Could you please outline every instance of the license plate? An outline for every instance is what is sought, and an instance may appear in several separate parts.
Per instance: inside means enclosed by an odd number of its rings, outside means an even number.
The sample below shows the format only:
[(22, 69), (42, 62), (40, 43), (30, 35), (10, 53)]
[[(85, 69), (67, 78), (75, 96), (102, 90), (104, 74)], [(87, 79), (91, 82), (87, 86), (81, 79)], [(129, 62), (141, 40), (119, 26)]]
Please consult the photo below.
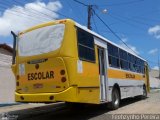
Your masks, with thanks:
[(34, 84), (33, 87), (34, 89), (38, 89), (43, 88), (43, 84), (41, 84), (37, 83), (39, 84)]

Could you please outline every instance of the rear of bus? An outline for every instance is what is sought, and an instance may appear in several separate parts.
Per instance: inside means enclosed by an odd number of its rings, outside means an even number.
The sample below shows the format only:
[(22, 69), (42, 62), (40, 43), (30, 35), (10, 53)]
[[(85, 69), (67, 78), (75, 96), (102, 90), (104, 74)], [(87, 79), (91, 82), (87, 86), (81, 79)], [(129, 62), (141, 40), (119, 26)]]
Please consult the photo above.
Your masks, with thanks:
[[(27, 30), (20, 33), (17, 38), (16, 55), (16, 63), (12, 65), (12, 69), (15, 75), (16, 81), (15, 100), (18, 102), (54, 102), (59, 101), (76, 102), (95, 103), (99, 103), (99, 90), (98, 85), (99, 87), (98, 74), (98, 63), (89, 65), (86, 63), (84, 63), (84, 67), (86, 67), (86, 73), (84, 70), (84, 75), (88, 76), (89, 74), (92, 81), (87, 81), (85, 76), (77, 74), (77, 64), (80, 65), (82, 64), (77, 62), (80, 60), (78, 60), (76, 28), (74, 21), (67, 19), (63, 20), (59, 20), (39, 25), (31, 28)], [(91, 86), (95, 86), (93, 88), (89, 89)], [(78, 90), (77, 85), (80, 85)], [(80, 80), (84, 77), (85, 79)]]
[[(73, 21), (69, 20), (62, 20), (60, 21), (56, 21), (43, 24), (34, 27), (22, 32), (18, 35), (17, 42), (16, 63), (12, 67), (14, 73), (16, 77), (16, 89), (15, 93), (16, 97), (16, 101), (23, 102), (49, 102), (59, 100), (64, 101), (70, 92), (68, 78), (65, 61), (67, 59), (74, 58), (74, 49), (75, 43), (73, 40), (74, 35), (70, 35), (70, 33), (74, 34), (73, 25)], [(66, 44), (69, 44), (73, 47), (67, 47)], [(66, 90), (68, 91), (66, 95)], [(61, 94), (57, 96), (57, 94)]]

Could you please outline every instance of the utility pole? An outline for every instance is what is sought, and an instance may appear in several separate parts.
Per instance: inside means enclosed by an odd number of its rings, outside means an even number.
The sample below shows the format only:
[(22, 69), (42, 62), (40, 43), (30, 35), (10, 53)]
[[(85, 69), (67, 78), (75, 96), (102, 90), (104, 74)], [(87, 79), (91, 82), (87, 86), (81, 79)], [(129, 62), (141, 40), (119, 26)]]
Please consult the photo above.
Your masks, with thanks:
[(73, 0), (76, 2), (88, 8), (88, 14), (87, 27), (88, 29), (92, 29), (91, 24), (91, 18), (95, 12), (93, 8), (94, 7), (98, 7), (95, 5), (89, 5), (84, 3), (77, 0)]
[(91, 24), (91, 17), (93, 14), (92, 15), (93, 11), (92, 13), (93, 8), (92, 10), (93, 5), (92, 7), (92, 5), (88, 5), (88, 20), (87, 25), (88, 29), (92, 29)]
[(159, 77), (158, 75), (160, 81), (160, 67), (159, 54), (159, 49), (158, 51), (158, 63), (159, 73)]

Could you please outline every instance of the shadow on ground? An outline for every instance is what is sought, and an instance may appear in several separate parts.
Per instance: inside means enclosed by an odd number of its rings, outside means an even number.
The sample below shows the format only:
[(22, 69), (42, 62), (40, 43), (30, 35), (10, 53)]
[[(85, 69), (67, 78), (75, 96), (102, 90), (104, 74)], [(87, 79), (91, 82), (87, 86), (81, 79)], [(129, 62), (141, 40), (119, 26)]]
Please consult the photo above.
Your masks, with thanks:
[[(75, 108), (70, 108), (64, 104), (60, 107), (55, 109), (56, 108), (48, 108), (43, 111), (37, 112), (37, 113), (35, 112), (39, 110), (37, 109), (31, 110), (34, 112), (32, 112), (29, 110), (25, 110), (22, 112), (13, 113), (16, 114), (19, 116), (18, 120), (87, 120), (101, 115), (110, 111), (112, 111), (107, 108), (107, 104), (97, 105), (93, 105), (89, 104), (80, 107), (79, 109)], [(135, 98), (130, 98), (122, 100), (121, 103), (120, 108), (125, 107), (125, 106), (133, 104), (141, 100), (141, 99), (137, 97)], [(41, 109), (43, 109), (42, 107)]]

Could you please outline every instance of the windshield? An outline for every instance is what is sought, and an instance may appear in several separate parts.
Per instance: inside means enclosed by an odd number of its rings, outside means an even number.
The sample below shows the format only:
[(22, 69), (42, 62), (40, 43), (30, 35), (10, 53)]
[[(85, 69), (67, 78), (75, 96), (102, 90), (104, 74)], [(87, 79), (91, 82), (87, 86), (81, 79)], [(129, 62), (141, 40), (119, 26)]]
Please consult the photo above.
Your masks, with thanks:
[(30, 56), (37, 55), (50, 52), (56, 50), (61, 47), (62, 42), (64, 35), (65, 25), (63, 24), (58, 24), (56, 25), (48, 26), (41, 28), (39, 28), (35, 30), (25, 33), (19, 36), (18, 43), (18, 50), (19, 56)]

